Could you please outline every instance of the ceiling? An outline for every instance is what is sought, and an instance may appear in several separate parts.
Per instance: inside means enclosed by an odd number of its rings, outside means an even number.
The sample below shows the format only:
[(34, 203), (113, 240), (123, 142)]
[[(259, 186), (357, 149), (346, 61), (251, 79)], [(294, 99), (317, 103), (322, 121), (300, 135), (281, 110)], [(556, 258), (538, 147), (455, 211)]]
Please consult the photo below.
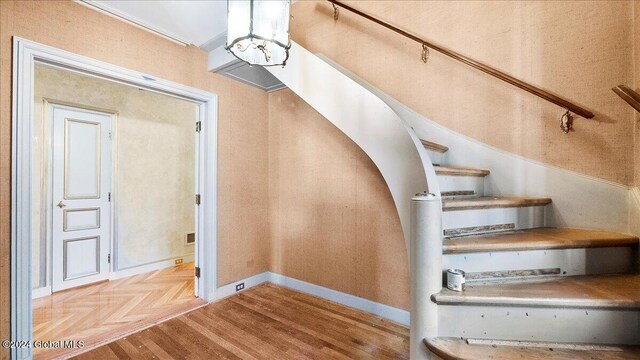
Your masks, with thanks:
[(227, 25), (226, 15), (227, 8), (225, 0), (210, 1), (196, 0), (130, 0), (126, 1), (118, 0), (81, 0), (86, 4), (123, 18), (162, 34), (180, 42), (202, 46), (211, 40), (221, 38), (226, 31)]
[(273, 91), (286, 87), (281, 82), (265, 69), (260, 66), (250, 66), (229, 54), (222, 47), (226, 42), (227, 20), (227, 0), (222, 0), (75, 0), (83, 4), (126, 20), (184, 44), (193, 44), (210, 53), (209, 57), (215, 57), (216, 67), (209, 70), (267, 91)]

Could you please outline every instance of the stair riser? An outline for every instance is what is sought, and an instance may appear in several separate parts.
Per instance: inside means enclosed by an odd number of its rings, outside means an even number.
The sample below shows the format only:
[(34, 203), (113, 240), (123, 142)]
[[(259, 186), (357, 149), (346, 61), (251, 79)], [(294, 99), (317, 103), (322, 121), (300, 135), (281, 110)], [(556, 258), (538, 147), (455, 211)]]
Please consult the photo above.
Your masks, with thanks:
[(482, 196), (484, 193), (484, 177), (462, 176), (458, 176), (438, 175), (438, 179), (440, 188), (440, 191), (453, 191), (470, 190), (475, 191), (475, 196)]
[(565, 342), (609, 344), (640, 344), (640, 312), (634, 311), (557, 308), (498, 307), (488, 306), (468, 306), (464, 305), (452, 306), (438, 306), (439, 326), (439, 336), (446, 337), (461, 337), (470, 338), (533, 341)]
[(443, 212), (443, 229), (451, 229), (478, 226), (506, 224), (515, 224), (515, 229), (522, 229), (542, 227), (545, 225), (544, 220), (545, 206), (531, 206), (529, 207), (499, 208), (489, 209), (482, 209), (447, 211)]
[(433, 164), (437, 164), (440, 165), (444, 164), (445, 161), (446, 153), (443, 153), (427, 149), (426, 149), (431, 160)]
[(560, 268), (561, 274), (569, 276), (578, 275), (588, 275), (635, 272), (636, 251), (630, 247), (616, 247), (612, 248), (565, 249), (506, 252), (447, 254), (443, 256), (443, 270), (451, 268), (461, 269), (468, 273), (477, 272), (518, 270), (547, 269)]

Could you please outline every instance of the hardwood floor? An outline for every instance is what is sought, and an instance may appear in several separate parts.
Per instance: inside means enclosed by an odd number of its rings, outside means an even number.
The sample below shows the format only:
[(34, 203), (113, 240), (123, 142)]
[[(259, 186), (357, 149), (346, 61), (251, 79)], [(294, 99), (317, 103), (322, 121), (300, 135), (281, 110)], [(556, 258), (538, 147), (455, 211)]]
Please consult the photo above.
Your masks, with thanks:
[(409, 328), (366, 313), (331, 302), (271, 284), (263, 284), (113, 342), (75, 357), (80, 360), (113, 359), (333, 359), (409, 359)]
[[(50, 296), (33, 300), (33, 318), (34, 340), (50, 341), (61, 340), (83, 340), (86, 348), (105, 343), (124, 334), (130, 333), (206, 304), (203, 300), (196, 298), (194, 293), (193, 262), (169, 268), (116, 280), (58, 292)], [(47, 350), (35, 349), (36, 358), (43, 359), (65, 357), (78, 349), (53, 349)]]

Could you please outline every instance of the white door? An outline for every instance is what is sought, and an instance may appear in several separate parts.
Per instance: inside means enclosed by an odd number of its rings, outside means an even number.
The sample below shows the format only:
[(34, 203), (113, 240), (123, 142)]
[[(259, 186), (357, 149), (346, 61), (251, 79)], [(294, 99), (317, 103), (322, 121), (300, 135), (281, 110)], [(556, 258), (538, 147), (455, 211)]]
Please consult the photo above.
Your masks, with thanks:
[(52, 105), (50, 113), (53, 126), (52, 147), (52, 287), (53, 292), (106, 279), (109, 275), (111, 223), (110, 195), (111, 187), (111, 135), (112, 119), (111, 115), (72, 107)]

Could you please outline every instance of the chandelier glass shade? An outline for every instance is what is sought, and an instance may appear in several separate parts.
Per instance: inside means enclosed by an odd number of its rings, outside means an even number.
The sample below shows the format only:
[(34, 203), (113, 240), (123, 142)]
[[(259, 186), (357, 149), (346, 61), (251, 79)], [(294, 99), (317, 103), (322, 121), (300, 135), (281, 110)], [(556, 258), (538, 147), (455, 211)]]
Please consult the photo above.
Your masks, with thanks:
[(289, 35), (290, 0), (228, 0), (228, 21), (226, 49), (239, 59), (253, 65), (269, 66), (280, 65), (284, 66), (289, 56), (289, 49), (291, 45)]

